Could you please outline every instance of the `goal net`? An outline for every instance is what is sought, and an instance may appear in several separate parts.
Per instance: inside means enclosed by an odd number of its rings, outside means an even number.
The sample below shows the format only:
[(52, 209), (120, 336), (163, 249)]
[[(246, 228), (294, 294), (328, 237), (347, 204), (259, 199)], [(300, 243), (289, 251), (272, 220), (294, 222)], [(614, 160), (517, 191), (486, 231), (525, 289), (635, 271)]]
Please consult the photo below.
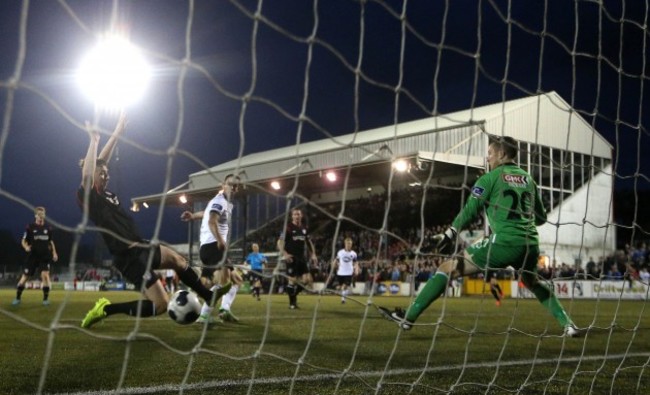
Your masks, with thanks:
[[(1, 393), (207, 393), (520, 394), (647, 393), (650, 352), (648, 308), (650, 243), (647, 202), (649, 195), (647, 85), (648, 5), (642, 2), (382, 1), (293, 1), (61, 2), (7, 2), (0, 5), (4, 29), (0, 75), (2, 122), (0, 133), (0, 281)], [(178, 325), (165, 314), (144, 318), (115, 314), (87, 330), (78, 327), (84, 315), (101, 296), (117, 303), (141, 298), (113, 267), (96, 225), (84, 217), (73, 195), (82, 179), (77, 162), (86, 154), (89, 138), (83, 122), (95, 124), (104, 143), (117, 123), (117, 113), (98, 109), (82, 95), (74, 76), (83, 55), (107, 31), (120, 33), (142, 51), (153, 72), (143, 98), (127, 107), (127, 130), (118, 142), (111, 165), (110, 186), (148, 240), (173, 246), (200, 270), (198, 225), (180, 222), (183, 210), (202, 211), (228, 173), (238, 175), (244, 187), (235, 198), (228, 250), (229, 260), (244, 271), (244, 281), (231, 307), (237, 318), (209, 325)], [(443, 233), (469, 200), (476, 180), (487, 171), (489, 138), (509, 136), (518, 141), (516, 162), (536, 183), (549, 218), (538, 229), (541, 255), (534, 275), (552, 291), (581, 332), (578, 338), (567, 337), (554, 317), (521, 282), (521, 272), (511, 267), (463, 277), (459, 266), (439, 298), (426, 309), (408, 332), (383, 316), (377, 307), (408, 309), (448, 256), (437, 250), (435, 235)], [(22, 231), (38, 206), (45, 206), (60, 258), (51, 266), (50, 306), (41, 305), (43, 283), (38, 273), (29, 273), (20, 303), (12, 304), (23, 269)], [(299, 309), (290, 309), (287, 269), (276, 240), (292, 220), (292, 208), (301, 208), (318, 259), (308, 267), (314, 282), (297, 295)], [(350, 238), (359, 266), (348, 288), (337, 274), (337, 254)], [(267, 258), (258, 298), (244, 262), (254, 242)], [(490, 225), (482, 214), (458, 234), (457, 251), (491, 234)]]

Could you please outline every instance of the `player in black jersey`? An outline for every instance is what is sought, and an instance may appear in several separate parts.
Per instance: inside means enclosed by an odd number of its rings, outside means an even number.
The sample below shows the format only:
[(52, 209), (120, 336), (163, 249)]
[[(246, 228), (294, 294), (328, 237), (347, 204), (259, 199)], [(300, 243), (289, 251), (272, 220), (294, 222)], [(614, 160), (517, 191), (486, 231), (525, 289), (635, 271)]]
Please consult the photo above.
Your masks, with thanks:
[[(291, 212), (292, 219), (280, 236), (277, 245), (280, 255), (286, 265), (288, 283), (286, 290), (289, 297), (289, 306), (292, 310), (298, 308), (297, 301), (297, 296), (303, 287), (312, 285), (313, 281), (309, 268), (308, 261), (305, 256), (305, 247), (307, 247), (311, 261), (317, 263), (317, 258), (314, 246), (310, 238), (307, 227), (302, 224), (303, 212), (298, 208), (294, 208)], [(302, 282), (300, 286), (295, 282), (299, 276)]]
[(51, 284), (49, 272), (51, 263), (57, 261), (58, 257), (54, 242), (52, 238), (52, 231), (51, 227), (45, 224), (46, 211), (44, 207), (35, 207), (34, 211), (35, 221), (27, 226), (21, 242), (22, 247), (28, 254), (24, 270), (22, 275), (17, 285), (16, 298), (12, 301), (12, 305), (17, 305), (21, 303), (21, 297), (25, 288), (25, 284), (30, 277), (34, 275), (36, 271), (40, 271), (41, 279), (41, 286), (43, 293), (43, 305), (49, 305), (49, 293)]
[(163, 245), (152, 245), (141, 237), (133, 220), (120, 204), (118, 197), (107, 189), (109, 178), (108, 164), (117, 141), (125, 130), (126, 120), (123, 113), (113, 133), (98, 156), (97, 152), (100, 138), (99, 133), (88, 124), (86, 126), (90, 136), (90, 143), (86, 156), (82, 162), (82, 181), (77, 196), (79, 205), (100, 230), (106, 245), (114, 257), (113, 265), (144, 294), (146, 300), (112, 304), (105, 298), (100, 298), (82, 321), (81, 326), (86, 329), (109, 315), (121, 313), (133, 316), (148, 317), (165, 313), (169, 299), (161, 280), (154, 270), (161, 269), (174, 269), (180, 280), (195, 291), (201, 298), (212, 304), (230, 289), (228, 285), (213, 293), (201, 283), (197, 274), (190, 267), (185, 259), (173, 249)]

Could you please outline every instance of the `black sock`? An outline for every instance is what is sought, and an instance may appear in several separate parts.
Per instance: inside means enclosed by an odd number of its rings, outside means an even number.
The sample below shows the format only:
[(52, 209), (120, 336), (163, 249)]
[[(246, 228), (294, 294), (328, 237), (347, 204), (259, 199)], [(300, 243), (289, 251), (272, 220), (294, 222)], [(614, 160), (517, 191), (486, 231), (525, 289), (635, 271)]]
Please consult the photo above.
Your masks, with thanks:
[(297, 300), (296, 293), (296, 289), (295, 285), (291, 284), (289, 284), (288, 286), (287, 284), (286, 290), (289, 297), (290, 306), (291, 305), (296, 305)]
[(500, 296), (497, 292), (495, 288), (491, 288), (491, 292), (494, 298), (498, 301), (500, 300), (500, 299), (499, 295)]
[[(120, 313), (125, 314), (132, 316), (138, 316), (138, 305), (139, 301), (132, 301), (130, 302), (119, 303), (113, 304), (109, 304), (104, 307), (104, 311), (107, 316)], [(152, 301), (148, 300), (142, 300), (142, 305), (139, 317), (148, 317), (155, 316), (155, 307)]]
[(49, 297), (50, 287), (48, 286), (46, 286), (42, 288), (43, 292), (43, 301), (47, 301)]
[(25, 288), (24, 285), (20, 285), (22, 286), (17, 286), (16, 299), (20, 300), (21, 298), (21, 296)]
[(193, 290), (202, 298), (210, 305), (213, 297), (213, 292), (211, 291), (202, 284), (199, 277), (193, 269), (189, 265), (183, 270), (176, 271), (179, 277), (180, 281), (187, 285)]

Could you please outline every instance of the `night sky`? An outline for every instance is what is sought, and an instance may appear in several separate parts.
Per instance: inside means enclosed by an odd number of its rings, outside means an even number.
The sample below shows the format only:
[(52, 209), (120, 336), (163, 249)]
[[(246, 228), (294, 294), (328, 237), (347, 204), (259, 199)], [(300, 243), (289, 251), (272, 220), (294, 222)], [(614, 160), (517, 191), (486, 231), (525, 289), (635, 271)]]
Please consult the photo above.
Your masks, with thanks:
[[(605, 1), (602, 9), (593, 1), (550, 1), (545, 11), (544, 2), (470, 1), (408, 1), (405, 14), (408, 25), (400, 23), (401, 1), (367, 2), (332, 0), (313, 2), (302, 0), (264, 1), (258, 25), (253, 18), (259, 3), (252, 1), (195, 1), (190, 35), (191, 48), (186, 47), (189, 4), (183, 1), (119, 1), (119, 28), (144, 50), (156, 74), (143, 99), (126, 110), (130, 124), (111, 166), (111, 188), (127, 205), (131, 197), (159, 193), (164, 190), (168, 151), (180, 130), (179, 148), (195, 156), (175, 155), (169, 181), (171, 188), (187, 180), (187, 174), (233, 159), (240, 155), (294, 144), (298, 141), (309, 141), (431, 116), (555, 90), (612, 143), (617, 157), (617, 189), (649, 188), (650, 161), (641, 147), (648, 148), (648, 32), (641, 29), (648, 12), (640, 2)], [(77, 162), (87, 152), (88, 136), (80, 126), (94, 115), (93, 106), (76, 84), (75, 72), (83, 55), (95, 44), (96, 35), (110, 27), (112, 1), (66, 1), (69, 10), (54, 0), (30, 1), (26, 27), (26, 51), (12, 108), (7, 107), (8, 85), (18, 64), (21, 1), (0, 1), (0, 106), (5, 126), (0, 137), (0, 230), (9, 231), (18, 241), (26, 224), (34, 218), (26, 203), (48, 207), (48, 222), (73, 230), (82, 218), (74, 197), (81, 178)], [(186, 241), (186, 226), (179, 221), (180, 208), (167, 208), (160, 238), (173, 243)], [(144, 210), (134, 215), (145, 237), (152, 237), (157, 210)], [(179, 94), (178, 87), (182, 59), (189, 53), (192, 62), (210, 75), (190, 69)], [(101, 113), (100, 124), (109, 131), (114, 127), (116, 115)], [(313, 123), (297, 124), (303, 108)], [(248, 91), (252, 98), (243, 110), (243, 97)], [(395, 89), (401, 82), (402, 93), (396, 96)], [(313, 46), (307, 39), (314, 33)]]

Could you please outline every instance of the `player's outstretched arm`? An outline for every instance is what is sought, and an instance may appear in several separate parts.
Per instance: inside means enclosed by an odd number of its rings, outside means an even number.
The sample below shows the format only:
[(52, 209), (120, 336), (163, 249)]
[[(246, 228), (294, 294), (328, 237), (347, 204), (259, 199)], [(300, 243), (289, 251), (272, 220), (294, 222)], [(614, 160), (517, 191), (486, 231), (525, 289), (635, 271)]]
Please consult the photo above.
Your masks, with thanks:
[(203, 217), (204, 211), (193, 212), (189, 211), (184, 211), (181, 215), (181, 220), (185, 222), (188, 222), (193, 220), (202, 219)]
[(109, 139), (106, 144), (101, 151), (98, 158), (103, 160), (107, 163), (109, 162), (114, 150), (116, 144), (119, 138), (125, 130), (126, 126), (126, 116), (124, 112), (122, 112), (119, 117), (118, 122), (114, 131)]
[(85, 157), (82, 163), (82, 178), (81, 183), (84, 188), (91, 187), (94, 183), (94, 175), (97, 157), (97, 151), (100, 137), (98, 132), (94, 129), (90, 123), (86, 121), (86, 131), (88, 132), (90, 139), (89, 146)]

